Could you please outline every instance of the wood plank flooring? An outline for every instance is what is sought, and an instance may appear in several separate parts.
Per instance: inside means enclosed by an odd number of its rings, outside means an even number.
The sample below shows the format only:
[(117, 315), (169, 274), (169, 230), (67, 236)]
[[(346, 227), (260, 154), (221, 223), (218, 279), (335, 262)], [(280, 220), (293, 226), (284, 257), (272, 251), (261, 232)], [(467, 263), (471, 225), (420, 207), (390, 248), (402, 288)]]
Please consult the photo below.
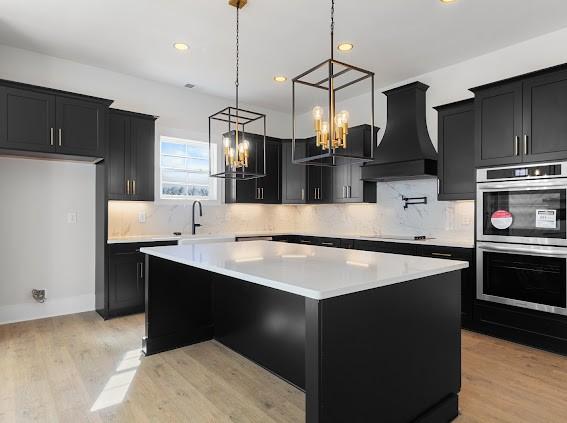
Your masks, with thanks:
[[(130, 316), (104, 322), (93, 312), (0, 326), (0, 422), (202, 422), (291, 423), (304, 421), (304, 394), (233, 352), (214, 342), (208, 342), (140, 359), (140, 340), (143, 333), (143, 315)], [(506, 422), (515, 423), (563, 423), (567, 421), (567, 358), (469, 332), (463, 331), (463, 385), (461, 395), (461, 414), (456, 423)]]

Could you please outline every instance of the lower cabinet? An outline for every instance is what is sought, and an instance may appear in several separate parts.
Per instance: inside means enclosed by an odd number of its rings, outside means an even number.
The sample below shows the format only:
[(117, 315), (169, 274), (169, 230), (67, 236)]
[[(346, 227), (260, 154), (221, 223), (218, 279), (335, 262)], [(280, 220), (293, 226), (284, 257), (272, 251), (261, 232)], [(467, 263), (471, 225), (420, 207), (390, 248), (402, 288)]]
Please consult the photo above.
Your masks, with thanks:
[(134, 243), (112, 244), (108, 245), (108, 286), (106, 292), (106, 300), (107, 308), (106, 317), (113, 317), (142, 312), (144, 311), (145, 303), (145, 255), (138, 250), (143, 247), (149, 247), (169, 245), (174, 245), (178, 242), (172, 241), (168, 242), (142, 243)]
[(389, 253), (393, 254), (412, 255), (414, 256), (418, 255), (418, 250), (417, 245), (413, 244), (409, 244), (392, 242), (374, 241), (360, 240), (354, 240), (354, 249), (361, 250), (379, 252)]
[(469, 267), (461, 271), (461, 314), (462, 326), (469, 327), (473, 324), (473, 307), (476, 295), (476, 275), (473, 249), (439, 246), (427, 246), (421, 245), (417, 247), (420, 256), (453, 260), (468, 261)]

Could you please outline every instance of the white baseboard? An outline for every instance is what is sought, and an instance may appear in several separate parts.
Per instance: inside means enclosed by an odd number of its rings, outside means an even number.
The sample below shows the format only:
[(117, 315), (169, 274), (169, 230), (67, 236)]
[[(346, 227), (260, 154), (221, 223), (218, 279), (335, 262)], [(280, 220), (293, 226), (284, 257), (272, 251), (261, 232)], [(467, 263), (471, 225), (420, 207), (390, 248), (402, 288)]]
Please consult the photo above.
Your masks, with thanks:
[(0, 306), (0, 325), (10, 323), (39, 319), (50, 317), (76, 313), (95, 310), (95, 294), (87, 294), (79, 296), (55, 299), (48, 298), (45, 303), (41, 303), (33, 302), (20, 304)]

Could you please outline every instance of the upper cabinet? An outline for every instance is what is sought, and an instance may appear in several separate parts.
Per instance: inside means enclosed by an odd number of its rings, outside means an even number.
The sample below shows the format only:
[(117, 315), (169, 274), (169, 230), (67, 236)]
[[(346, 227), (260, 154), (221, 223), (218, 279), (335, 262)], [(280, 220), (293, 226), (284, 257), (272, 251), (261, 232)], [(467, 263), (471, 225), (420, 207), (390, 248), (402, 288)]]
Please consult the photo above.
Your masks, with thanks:
[[(282, 204), (304, 204), (306, 201), (306, 185), (307, 179), (306, 175), (307, 165), (295, 164), (292, 162), (293, 156), (291, 140), (287, 140), (282, 143)], [(296, 142), (296, 157), (304, 157), (306, 153), (306, 142)]]
[[(280, 140), (267, 137), (266, 142), (265, 167), (265, 177), (243, 180), (225, 179), (225, 203), (255, 203), (276, 204), (281, 203), (281, 144)], [(246, 134), (246, 139), (249, 143), (248, 171), (262, 172), (264, 168), (264, 141), (263, 136), (252, 134)]]
[[(322, 165), (307, 165), (307, 203), (320, 204), (333, 202), (333, 167)], [(321, 149), (316, 146), (315, 137), (307, 139), (306, 144), (307, 151), (309, 156), (313, 156), (321, 154)], [(319, 163), (322, 163), (323, 159), (319, 159)]]
[(109, 146), (107, 158), (108, 188), (108, 198), (112, 200), (127, 200), (154, 201), (154, 185), (155, 117), (151, 116), (111, 109), (109, 120)]
[(15, 83), (5, 82), (0, 89), (0, 147), (6, 149), (31, 152), (60, 154), (84, 157), (103, 158), (105, 154), (106, 125), (108, 106), (110, 101)]
[(476, 165), (480, 167), (496, 165), (504, 165), (536, 161), (561, 160), (567, 158), (567, 123), (565, 119), (567, 112), (567, 70), (558, 67), (473, 89), (475, 96), (475, 127)]
[(438, 200), (469, 200), (475, 198), (475, 173), (474, 154), (475, 150), (474, 135), (474, 100), (470, 99), (441, 106), (435, 108), (438, 112), (438, 171), (439, 185)]

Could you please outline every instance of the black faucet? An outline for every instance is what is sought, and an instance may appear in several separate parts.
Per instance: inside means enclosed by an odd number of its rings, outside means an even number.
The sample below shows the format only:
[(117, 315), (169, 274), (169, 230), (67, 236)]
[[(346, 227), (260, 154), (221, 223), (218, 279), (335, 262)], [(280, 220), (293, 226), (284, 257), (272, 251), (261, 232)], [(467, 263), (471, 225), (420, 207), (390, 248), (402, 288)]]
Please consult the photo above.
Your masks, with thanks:
[(192, 207), (192, 234), (195, 235), (196, 233), (196, 228), (202, 226), (201, 224), (196, 224), (195, 221), (195, 205), (198, 204), (199, 206), (199, 214), (202, 218), (202, 206), (200, 201), (197, 200), (193, 202)]

